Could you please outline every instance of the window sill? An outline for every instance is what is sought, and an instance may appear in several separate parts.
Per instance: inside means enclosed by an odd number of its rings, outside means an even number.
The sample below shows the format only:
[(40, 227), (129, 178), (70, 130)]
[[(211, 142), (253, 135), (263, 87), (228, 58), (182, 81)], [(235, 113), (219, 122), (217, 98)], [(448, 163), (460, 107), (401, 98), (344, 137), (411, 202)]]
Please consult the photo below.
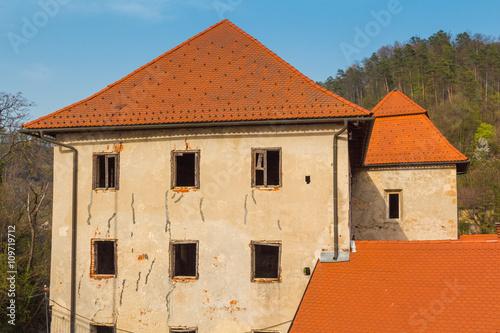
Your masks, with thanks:
[(177, 276), (171, 279), (175, 282), (193, 282), (198, 280), (198, 276), (194, 277), (188, 276)]
[(190, 187), (175, 187), (171, 189), (172, 191), (182, 193), (186, 193), (192, 191), (198, 191), (199, 189), (199, 187), (192, 186)]
[(118, 276), (115, 274), (116, 275), (99, 274), (91, 274), (90, 277), (97, 280), (104, 279), (108, 279), (115, 278)]
[(256, 278), (251, 281), (253, 283), (281, 283), (281, 278), (277, 279), (278, 278)]

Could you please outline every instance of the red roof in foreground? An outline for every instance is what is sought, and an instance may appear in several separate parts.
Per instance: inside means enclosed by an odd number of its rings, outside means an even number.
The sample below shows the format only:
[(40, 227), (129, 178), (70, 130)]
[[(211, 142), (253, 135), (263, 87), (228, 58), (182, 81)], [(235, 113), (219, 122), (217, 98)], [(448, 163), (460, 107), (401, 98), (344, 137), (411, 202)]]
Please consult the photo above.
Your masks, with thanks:
[(500, 240), (476, 241), (416, 241), (406, 242), (388, 241), (384, 242), (370, 241), (356, 242), (357, 252), (351, 253), (350, 262), (328, 263), (318, 263), (289, 332), (293, 333), (306, 332), (459, 332), (500, 332)]
[(426, 110), (412, 100), (400, 91), (398, 90), (391, 90), (372, 110), (373, 116), (377, 117), (394, 116), (416, 114), (426, 114)]
[(313, 82), (249, 35), (227, 20), (223, 20), (164, 54), (92, 96), (23, 126), (31, 129), (177, 123), (212, 122), (250, 120), (343, 117), (352, 116), (368, 116), (370, 112), (336, 95)]
[(418, 163), (437, 162), (449, 162), (466, 161), (469, 159), (450, 144), (448, 140), (444, 137), (425, 114), (418, 114), (416, 115), (408, 115), (402, 116), (377, 118), (374, 123), (364, 163), (368, 166), (383, 164)]

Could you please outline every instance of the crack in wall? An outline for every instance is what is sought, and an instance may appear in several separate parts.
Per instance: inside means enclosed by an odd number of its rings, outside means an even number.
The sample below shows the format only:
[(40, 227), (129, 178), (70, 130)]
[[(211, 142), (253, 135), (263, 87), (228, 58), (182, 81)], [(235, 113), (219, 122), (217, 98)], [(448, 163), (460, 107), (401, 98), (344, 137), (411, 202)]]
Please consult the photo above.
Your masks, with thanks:
[[(178, 192), (174, 192), (172, 196), (171, 195), (171, 199), (174, 199), (176, 197), (177, 193)], [(167, 190), (167, 192), (168, 192), (168, 191)]]
[(88, 206), (88, 213), (87, 224), (90, 225), (90, 221), (92, 216), (91, 213), (91, 208), (93, 201), (93, 192), (91, 189), (90, 198), (90, 202)]
[(204, 214), (203, 213), (202, 208), (202, 204), (204, 199), (203, 196), (200, 200), (199, 209), (202, 221), (205, 222)]
[(169, 219), (168, 202), (168, 193), (169, 191), (167, 189), (165, 196), (165, 205), (166, 217), (166, 221), (165, 232), (169, 233), (169, 242), (170, 240), (171, 228), (171, 224)]
[(131, 202), (132, 214), (133, 224), (136, 224), (135, 214), (134, 201), (134, 193), (132, 193), (132, 198)]
[(178, 203), (183, 197), (184, 195), (182, 192), (180, 196), (176, 201), (175, 199), (174, 203)]
[(171, 307), (170, 300), (170, 296), (174, 290), (176, 285), (175, 283), (176, 282), (172, 283), (172, 286), (169, 292), (167, 293), (166, 298), (167, 316), (167, 322), (171, 321), (170, 320)]
[(278, 218), (277, 223), (279, 230), (283, 230), (282, 229), (280, 225), (280, 221)]
[(111, 226), (110, 224), (112, 219), (115, 218), (116, 214), (116, 212), (111, 216), (112, 217), (108, 219), (108, 229), (107, 234), (111, 233), (110, 232), (110, 228)]
[(83, 276), (85, 272), (86, 271), (83, 271), (81, 276), (79, 280), (78, 290), (78, 294), (80, 297), (80, 291), (81, 283)]
[(156, 257), (152, 262), (149, 270), (145, 278), (145, 284), (149, 283), (148, 282), (148, 278), (152, 270), (154, 264), (156, 260)]
[(247, 202), (248, 194), (245, 195), (244, 208), (244, 225), (246, 225), (248, 211), (247, 206)]
[(120, 298), (119, 302), (120, 306), (122, 305), (122, 301), (124, 290), (125, 283), (126, 279), (125, 278), (122, 282), (122, 289), (120, 294)]
[(95, 318), (97, 314), (101, 311), (105, 309), (106, 305), (104, 305), (103, 308), (96, 311), (92, 318), (92, 321), (95, 321)]
[(136, 291), (138, 291), (139, 284), (141, 277), (141, 272), (139, 272), (138, 275), (138, 279), (136, 283)]
[(252, 191), (252, 198), (254, 202), (254, 204), (257, 204), (256, 200), (254, 196), (255, 191)]

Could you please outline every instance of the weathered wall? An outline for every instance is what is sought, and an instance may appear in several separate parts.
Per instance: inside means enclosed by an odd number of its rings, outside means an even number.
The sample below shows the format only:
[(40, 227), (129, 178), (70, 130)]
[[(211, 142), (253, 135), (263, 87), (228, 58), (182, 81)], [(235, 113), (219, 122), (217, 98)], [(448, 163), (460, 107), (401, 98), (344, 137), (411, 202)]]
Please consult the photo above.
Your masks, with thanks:
[[(457, 200), (456, 171), (455, 166), (443, 166), (441, 167), (414, 167), (366, 169), (358, 170), (354, 173), (352, 183), (352, 212), (353, 234), (357, 240), (422, 240), (457, 239)], [(402, 191), (402, 213), (399, 219), (389, 219), (387, 215), (386, 190), (395, 190), (396, 188)]]
[[(75, 146), (79, 152), (77, 285), (77, 313), (98, 322), (116, 322), (118, 328), (143, 332), (167, 332), (169, 326), (198, 326), (201, 332), (243, 332), (287, 322), (274, 328), (285, 332), (294, 315), (309, 279), (303, 272), (304, 266), (313, 269), (321, 250), (333, 250), (333, 199), (332, 192), (333, 134), (341, 125), (316, 125), (273, 126), (259, 129), (248, 127), (197, 129), (68, 135), (57, 138)], [(51, 283), (51, 297), (68, 309), (70, 302), (71, 170), (72, 154), (65, 149), (55, 148), (54, 214)], [(251, 283), (251, 244), (252, 240), (276, 240), (282, 242), (282, 283)], [(251, 148), (282, 147), (282, 188), (275, 190), (251, 189)], [(173, 282), (169, 277), (169, 244), (170, 240), (199, 240), (199, 279), (191, 282)], [(200, 167), (200, 189), (182, 193), (170, 189), (171, 163), (171, 150), (197, 149), (201, 150)], [(118, 277), (96, 280), (90, 276), (91, 238), (118, 239)], [(120, 151), (120, 189), (116, 191), (92, 191), (92, 153)], [(348, 219), (349, 172), (346, 136), (345, 132), (339, 140), (339, 193), (340, 249), (348, 249), (349, 236)], [(69, 317), (61, 318), (61, 309), (54, 305), (53, 332), (65, 332), (59, 329)], [(309, 174), (312, 183), (306, 185), (305, 178)], [(82, 328), (88, 325), (81, 319)]]

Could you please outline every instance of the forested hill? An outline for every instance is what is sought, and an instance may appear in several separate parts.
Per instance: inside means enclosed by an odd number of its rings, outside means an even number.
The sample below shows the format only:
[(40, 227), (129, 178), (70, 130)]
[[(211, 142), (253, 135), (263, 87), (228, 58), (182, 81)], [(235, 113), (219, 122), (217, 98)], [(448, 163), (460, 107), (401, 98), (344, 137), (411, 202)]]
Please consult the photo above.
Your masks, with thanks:
[(325, 82), (317, 82), (322, 86), (349, 100), (370, 110), (392, 89), (397, 88), (427, 110), (433, 122), (455, 147), (472, 159), (471, 166), (467, 175), (459, 177), (459, 206), (465, 209), (463, 219), (475, 222), (482, 232), (493, 231), (494, 221), (500, 221), (500, 153), (498, 144), (500, 135), (500, 39), (477, 34), (461, 33), (455, 36), (440, 31), (425, 39), (413, 37), (406, 43), (397, 42), (392, 46), (384, 46), (371, 56), (351, 66), (345, 70), (339, 69), (335, 76), (328, 77)]

